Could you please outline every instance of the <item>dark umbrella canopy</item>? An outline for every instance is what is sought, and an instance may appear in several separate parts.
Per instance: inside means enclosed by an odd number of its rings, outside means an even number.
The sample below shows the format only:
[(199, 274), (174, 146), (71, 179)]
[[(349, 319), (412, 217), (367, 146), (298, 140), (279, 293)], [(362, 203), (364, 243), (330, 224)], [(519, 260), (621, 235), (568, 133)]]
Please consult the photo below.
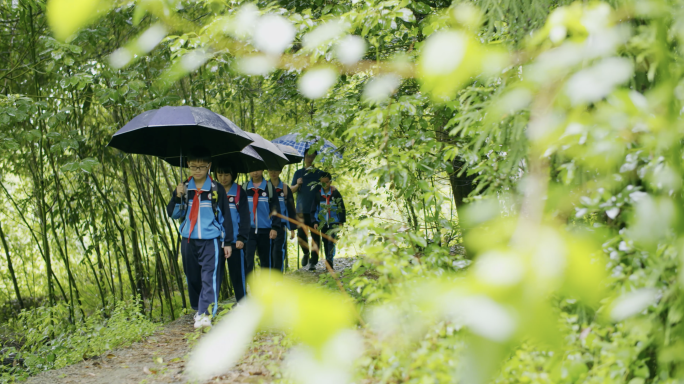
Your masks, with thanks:
[(212, 158), (212, 167), (223, 166), (231, 168), (235, 173), (246, 173), (254, 171), (264, 170), (267, 166), (262, 159), (252, 146), (247, 146), (242, 151), (235, 153), (231, 153), (217, 156)]
[(254, 142), (250, 144), (264, 161), (267, 168), (281, 169), (285, 165), (289, 164), (289, 160), (274, 144), (257, 134), (251, 133), (247, 133)]
[(283, 154), (288, 158), (289, 162), (289, 164), (294, 164), (302, 162), (303, 158), (296, 149), (288, 145), (274, 143)]
[(222, 116), (204, 108), (187, 106), (173, 107), (166, 106), (156, 110), (147, 111), (137, 116), (115, 133), (108, 145), (128, 153), (143, 154), (159, 157), (173, 165), (180, 165), (182, 155), (188, 154), (194, 146), (203, 146), (208, 148), (212, 155), (217, 156), (228, 153), (239, 152), (252, 142), (251, 138), (231, 121)]

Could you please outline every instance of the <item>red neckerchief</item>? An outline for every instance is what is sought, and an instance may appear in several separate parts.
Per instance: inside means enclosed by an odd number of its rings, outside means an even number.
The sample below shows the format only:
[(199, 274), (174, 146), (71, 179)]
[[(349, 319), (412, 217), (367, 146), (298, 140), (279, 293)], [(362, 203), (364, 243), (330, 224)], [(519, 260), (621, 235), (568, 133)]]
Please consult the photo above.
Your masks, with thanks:
[[(260, 188), (256, 187), (254, 187), (250, 189), (254, 192), (253, 197), (253, 211), (254, 223), (256, 226), (257, 213), (259, 194), (259, 192)], [(252, 180), (253, 186), (255, 186), (254, 182)], [(263, 185), (263, 179), (262, 181), (261, 185), (262, 183)]]
[(330, 194), (325, 194), (325, 190), (324, 192), (323, 190), (326, 201), (327, 209), (328, 213), (327, 220), (330, 220), (330, 216), (331, 210), (330, 200), (332, 196), (332, 190), (330, 190)]
[(194, 196), (191, 211), (189, 216), (190, 222), (190, 227), (188, 237), (188, 242), (195, 226), (197, 221), (201, 198), (200, 198), (202, 191), (201, 189), (197, 189)]

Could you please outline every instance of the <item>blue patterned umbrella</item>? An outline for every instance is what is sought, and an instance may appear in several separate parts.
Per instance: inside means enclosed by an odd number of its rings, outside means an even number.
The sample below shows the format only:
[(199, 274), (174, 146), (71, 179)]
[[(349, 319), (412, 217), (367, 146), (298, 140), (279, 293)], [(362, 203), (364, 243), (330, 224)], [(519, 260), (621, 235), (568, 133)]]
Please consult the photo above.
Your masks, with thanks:
[(332, 153), (341, 160), (342, 156), (337, 150), (338, 149), (333, 143), (318, 136), (309, 135), (302, 137), (297, 133), (292, 133), (272, 140), (273, 143), (291, 146), (297, 150), (301, 156), (304, 156), (306, 150), (323, 140), (323, 144), (318, 151), (320, 155), (324, 156), (327, 154)]
[(275, 143), (275, 144), (278, 148), (288, 159), (288, 164), (294, 164), (301, 163), (303, 159), (303, 156), (299, 154), (299, 152), (291, 146)]

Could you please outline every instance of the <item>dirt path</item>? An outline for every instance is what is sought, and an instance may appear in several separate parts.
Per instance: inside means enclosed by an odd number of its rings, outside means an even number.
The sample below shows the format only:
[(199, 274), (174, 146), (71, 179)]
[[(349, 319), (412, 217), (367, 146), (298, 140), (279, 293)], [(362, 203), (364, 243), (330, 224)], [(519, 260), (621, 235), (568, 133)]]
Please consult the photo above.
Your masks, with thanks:
[[(48, 371), (28, 379), (28, 384), (76, 383), (95, 384), (116, 383), (127, 384), (150, 383), (185, 383), (184, 368), (193, 342), (199, 335), (194, 329), (192, 315), (186, 315), (170, 323), (144, 340), (127, 347), (111, 351), (100, 356), (58, 370)], [(285, 350), (277, 343), (281, 336), (277, 334), (259, 333), (242, 361), (226, 375), (212, 380), (211, 383), (250, 383), (271, 382), (271, 367), (282, 359)], [(325, 270), (320, 261), (315, 272), (311, 272), (300, 269), (288, 275), (304, 283), (315, 283), (320, 275)], [(341, 258), (336, 261), (335, 270), (338, 272), (351, 267), (355, 259)], [(227, 300), (223, 305), (232, 302)]]

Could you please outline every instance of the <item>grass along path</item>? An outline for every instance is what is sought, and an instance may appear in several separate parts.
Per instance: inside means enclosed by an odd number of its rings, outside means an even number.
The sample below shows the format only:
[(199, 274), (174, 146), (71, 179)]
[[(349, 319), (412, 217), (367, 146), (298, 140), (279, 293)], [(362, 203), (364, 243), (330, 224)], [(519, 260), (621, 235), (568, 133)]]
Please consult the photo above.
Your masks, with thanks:
[[(147, 338), (128, 347), (109, 351), (101, 355), (61, 369), (44, 372), (28, 379), (27, 384), (75, 383), (98, 384), (115, 383), (127, 384), (150, 383), (183, 383), (187, 381), (184, 374), (185, 364), (192, 347), (197, 339), (210, 334), (202, 334), (193, 328), (193, 316), (189, 313), (166, 325)], [(254, 339), (252, 344), (240, 363), (224, 376), (212, 379), (211, 383), (251, 383), (270, 382), (275, 378), (271, 376), (277, 369), (287, 350), (283, 342), (283, 334), (276, 333), (260, 332)], [(324, 273), (324, 265), (320, 261), (315, 272), (300, 269), (287, 275), (305, 284), (315, 284), (320, 274)], [(356, 259), (341, 258), (336, 260), (335, 271), (340, 272), (351, 267)], [(234, 303), (233, 299), (220, 304), (225, 307)]]

